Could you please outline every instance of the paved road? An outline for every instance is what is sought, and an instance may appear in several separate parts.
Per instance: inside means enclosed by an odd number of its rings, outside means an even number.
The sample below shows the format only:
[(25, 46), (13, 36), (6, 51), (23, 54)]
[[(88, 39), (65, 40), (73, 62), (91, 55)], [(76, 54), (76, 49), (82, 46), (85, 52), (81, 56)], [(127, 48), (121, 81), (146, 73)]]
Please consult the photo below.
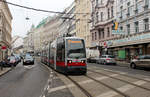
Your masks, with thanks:
[[(86, 97), (86, 95), (75, 85), (65, 76), (61, 74), (53, 72), (45, 66), (39, 62), (35, 62), (35, 66), (27, 66), (23, 67), (21, 63), (14, 69), (0, 78), (0, 97)], [(85, 88), (92, 96), (93, 97), (126, 97), (121, 94), (122, 93), (129, 97), (150, 97), (150, 71), (148, 70), (138, 69), (134, 70), (129, 68), (130, 67), (114, 66), (102, 65), (91, 63), (93, 64), (88, 64), (88, 71), (87, 76), (81, 75), (74, 76), (70, 76), (71, 78), (81, 85), (81, 87)], [(148, 80), (149, 80), (149, 81), (145, 81), (142, 79)], [(116, 91), (120, 91), (121, 93), (120, 93)], [(136, 79), (136, 78), (140, 78), (141, 79)], [(124, 76), (124, 74), (126, 75), (128, 76)], [(132, 76), (134, 77), (129, 77)], [(97, 80), (99, 81), (94, 81)]]
[(18, 66), (14, 69), (6, 74), (0, 78), (0, 97), (39, 97), (44, 93), (44, 89), (48, 81), (50, 73), (49, 75), (49, 73), (48, 69), (41, 65), (42, 64), (37, 64), (37, 62), (36, 61), (34, 66), (28, 66), (24, 67), (21, 62)]
[[(91, 63), (89, 64), (88, 65), (88, 71), (86, 76), (82, 75), (73, 76), (71, 75), (69, 76), (90, 94), (93, 96), (91, 97), (150, 97), (150, 70), (138, 69), (135, 70), (128, 67), (103, 65)], [(52, 82), (53, 87), (49, 88), (48, 93), (48, 95), (53, 95), (47, 97), (59, 97), (61, 96), (57, 94), (61, 94), (62, 97), (88, 97), (82, 92), (84, 91), (80, 90), (78, 86), (77, 86), (70, 80), (65, 76), (63, 74), (55, 73), (54, 72), (53, 84)], [(57, 83), (59, 82), (60, 84)]]

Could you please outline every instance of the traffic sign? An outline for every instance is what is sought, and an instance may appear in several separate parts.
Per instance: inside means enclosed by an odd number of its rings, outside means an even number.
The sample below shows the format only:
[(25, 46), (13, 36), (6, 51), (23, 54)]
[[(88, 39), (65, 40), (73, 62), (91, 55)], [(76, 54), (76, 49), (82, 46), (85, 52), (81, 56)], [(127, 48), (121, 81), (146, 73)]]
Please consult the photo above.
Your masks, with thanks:
[(2, 51), (6, 51), (7, 47), (5, 46), (3, 46), (1, 47)]

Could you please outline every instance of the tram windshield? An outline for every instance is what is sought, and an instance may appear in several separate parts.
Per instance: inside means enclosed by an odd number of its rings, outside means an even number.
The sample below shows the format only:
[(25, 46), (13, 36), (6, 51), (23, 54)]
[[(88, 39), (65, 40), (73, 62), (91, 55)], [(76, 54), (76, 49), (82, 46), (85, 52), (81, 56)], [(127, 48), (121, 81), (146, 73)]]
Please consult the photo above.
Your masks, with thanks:
[(86, 56), (85, 45), (83, 40), (75, 39), (71, 39), (73, 40), (67, 40), (67, 57), (70, 58), (78, 58), (76, 59), (81, 58), (85, 58)]

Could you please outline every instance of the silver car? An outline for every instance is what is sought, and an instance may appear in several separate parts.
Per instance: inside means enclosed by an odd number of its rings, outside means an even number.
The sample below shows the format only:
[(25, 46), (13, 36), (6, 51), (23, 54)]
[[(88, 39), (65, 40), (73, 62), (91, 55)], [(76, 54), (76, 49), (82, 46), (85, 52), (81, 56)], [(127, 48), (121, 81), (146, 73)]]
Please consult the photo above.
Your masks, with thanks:
[(100, 64), (105, 64), (103, 65), (110, 64), (116, 65), (115, 57), (111, 55), (102, 55), (101, 57), (97, 59), (97, 63)]
[(132, 60), (130, 64), (130, 67), (134, 69), (138, 66), (139, 67), (150, 67), (150, 55), (141, 55), (143, 56), (138, 56), (137, 58)]

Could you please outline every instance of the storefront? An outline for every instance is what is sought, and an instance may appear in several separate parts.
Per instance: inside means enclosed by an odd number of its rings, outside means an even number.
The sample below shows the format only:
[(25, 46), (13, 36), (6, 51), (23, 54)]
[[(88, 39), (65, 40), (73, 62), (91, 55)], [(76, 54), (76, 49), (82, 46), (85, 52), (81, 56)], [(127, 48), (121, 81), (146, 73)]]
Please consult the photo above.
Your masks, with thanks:
[(118, 60), (120, 60), (130, 62), (131, 59), (137, 57), (135, 56), (144, 55), (150, 54), (150, 33), (146, 33), (144, 34), (145, 33), (141, 34), (130, 36), (124, 38), (113, 40), (107, 41), (108, 48), (108, 52), (111, 54), (115, 55)]

